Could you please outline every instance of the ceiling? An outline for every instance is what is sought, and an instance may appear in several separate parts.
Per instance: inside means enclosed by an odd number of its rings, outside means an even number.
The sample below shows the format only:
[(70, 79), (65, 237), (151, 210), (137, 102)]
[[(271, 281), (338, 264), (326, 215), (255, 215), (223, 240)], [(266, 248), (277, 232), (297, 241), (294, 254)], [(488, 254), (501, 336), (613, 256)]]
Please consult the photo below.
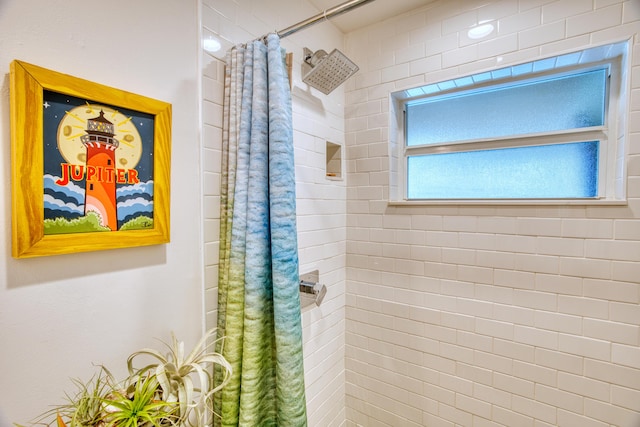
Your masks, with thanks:
[[(347, 33), (372, 24), (401, 14), (430, 3), (435, 0), (377, 0), (360, 6), (349, 12), (341, 14), (330, 19), (342, 32)], [(344, 1), (338, 0), (309, 0), (310, 3), (316, 7), (322, 12), (344, 3)]]

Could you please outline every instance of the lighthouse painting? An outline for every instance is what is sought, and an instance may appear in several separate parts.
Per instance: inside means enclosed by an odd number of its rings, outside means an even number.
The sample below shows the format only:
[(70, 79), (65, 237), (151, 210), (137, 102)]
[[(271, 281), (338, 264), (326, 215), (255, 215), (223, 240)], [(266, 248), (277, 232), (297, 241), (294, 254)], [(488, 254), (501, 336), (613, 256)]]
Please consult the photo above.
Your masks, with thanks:
[[(9, 89), (11, 137), (11, 228), (12, 257), (19, 258), (58, 255), (165, 244), (170, 243), (170, 226), (172, 105), (164, 101), (59, 72), (14, 59), (10, 65)], [(133, 80), (127, 84), (134, 88), (137, 83)]]
[(56, 234), (145, 229), (152, 228), (154, 220), (154, 192), (153, 167), (154, 117), (148, 114), (101, 104), (59, 93), (45, 90), (43, 94), (44, 212), (44, 234)]

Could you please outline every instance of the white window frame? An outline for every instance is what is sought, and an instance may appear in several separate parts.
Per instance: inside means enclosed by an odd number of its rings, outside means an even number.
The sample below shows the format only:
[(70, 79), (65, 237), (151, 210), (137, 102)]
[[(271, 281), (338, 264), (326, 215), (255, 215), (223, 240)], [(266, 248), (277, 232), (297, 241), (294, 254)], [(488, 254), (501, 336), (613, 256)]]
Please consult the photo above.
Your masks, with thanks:
[[(445, 81), (390, 93), (389, 160), (389, 203), (394, 204), (578, 204), (626, 204), (626, 160), (625, 141), (628, 136), (627, 126), (630, 79), (630, 41), (617, 42), (539, 59), (525, 63), (458, 77)], [(469, 140), (407, 147), (405, 140), (404, 108), (407, 102), (418, 99), (440, 96), (457, 92), (461, 93), (487, 86), (495, 87), (520, 81), (585, 71), (604, 67), (608, 67), (609, 78), (604, 125), (574, 130)], [(406, 186), (407, 180), (407, 160), (409, 156), (434, 153), (446, 153), (475, 150), (587, 141), (600, 140), (597, 197), (581, 199), (408, 199)]]

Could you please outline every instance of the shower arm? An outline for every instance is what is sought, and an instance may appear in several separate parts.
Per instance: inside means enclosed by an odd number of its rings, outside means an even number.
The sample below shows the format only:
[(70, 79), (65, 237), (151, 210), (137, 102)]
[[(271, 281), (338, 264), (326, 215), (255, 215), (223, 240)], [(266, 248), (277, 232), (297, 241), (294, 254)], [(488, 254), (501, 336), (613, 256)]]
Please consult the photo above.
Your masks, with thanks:
[(296, 32), (336, 16), (350, 11), (358, 7), (371, 2), (375, 0), (350, 0), (334, 7), (325, 10), (325, 11), (298, 23), (276, 32), (280, 38), (286, 37)]

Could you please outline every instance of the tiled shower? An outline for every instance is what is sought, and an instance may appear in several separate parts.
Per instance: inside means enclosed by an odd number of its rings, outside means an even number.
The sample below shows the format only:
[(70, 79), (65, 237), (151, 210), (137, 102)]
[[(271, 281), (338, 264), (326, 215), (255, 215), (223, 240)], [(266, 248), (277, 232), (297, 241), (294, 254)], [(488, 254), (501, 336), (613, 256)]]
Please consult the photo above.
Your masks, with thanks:
[[(438, 0), (408, 13), (344, 34), (326, 22), (284, 39), (283, 46), (293, 54), (293, 106), (301, 273), (317, 270), (328, 291), (321, 306), (303, 309), (307, 401), (310, 426), (640, 426), (640, 39), (640, 3), (636, 0), (525, 0), (479, 1)], [(413, 205), (389, 204), (389, 92), (626, 39), (632, 46), (626, 149), (627, 203), (616, 205), (535, 205), (447, 204)], [(207, 322), (214, 326), (216, 312), (221, 125), (224, 70), (221, 53), (203, 53), (203, 139)], [(220, 37), (222, 50), (292, 24), (319, 12), (309, 2), (202, 0), (202, 38)], [(361, 71), (328, 97), (307, 87), (299, 76), (304, 47), (314, 50), (339, 48), (359, 65)], [(467, 28), (482, 20), (495, 20), (498, 30), (484, 40), (471, 40), (464, 35)], [(341, 152), (340, 176), (327, 176), (327, 147)]]

